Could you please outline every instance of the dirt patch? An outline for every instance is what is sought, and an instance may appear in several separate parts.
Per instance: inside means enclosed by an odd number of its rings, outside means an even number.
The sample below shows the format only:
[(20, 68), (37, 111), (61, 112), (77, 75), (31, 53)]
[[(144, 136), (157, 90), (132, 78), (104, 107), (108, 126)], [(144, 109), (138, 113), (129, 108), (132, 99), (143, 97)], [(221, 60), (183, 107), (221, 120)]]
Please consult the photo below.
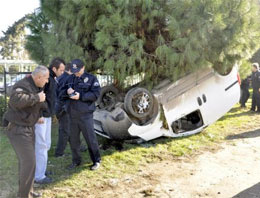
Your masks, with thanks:
[(258, 135), (260, 131), (256, 131), (235, 136), (221, 145), (221, 150), (205, 151), (201, 154), (191, 158), (184, 157), (173, 161), (170, 160), (153, 163), (141, 168), (136, 175), (131, 175), (118, 179), (110, 179), (104, 187), (102, 192), (89, 192), (89, 197), (120, 197), (128, 198), (133, 197), (137, 198), (146, 197), (194, 198), (198, 197), (209, 198), (216, 198), (239, 197), (247, 198), (260, 197), (260, 185), (257, 183), (260, 182), (260, 138)]

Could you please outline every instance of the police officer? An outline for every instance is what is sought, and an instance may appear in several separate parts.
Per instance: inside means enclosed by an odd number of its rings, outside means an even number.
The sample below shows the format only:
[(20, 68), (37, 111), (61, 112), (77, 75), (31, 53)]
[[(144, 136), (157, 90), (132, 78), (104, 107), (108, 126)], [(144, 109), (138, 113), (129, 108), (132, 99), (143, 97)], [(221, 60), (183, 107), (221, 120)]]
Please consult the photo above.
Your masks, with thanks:
[(256, 106), (257, 108), (257, 112), (260, 112), (260, 79), (259, 64), (257, 63), (253, 63), (252, 66), (252, 77), (251, 75), (252, 83), (253, 92), (252, 99), (252, 104), (251, 111), (256, 111)]
[(60, 157), (64, 155), (64, 151), (66, 147), (67, 143), (69, 139), (69, 132), (70, 134), (69, 125), (69, 116), (67, 110), (66, 104), (64, 100), (62, 100), (62, 86), (63, 88), (67, 79), (71, 74), (71, 63), (67, 63), (65, 67), (65, 71), (62, 75), (57, 78), (57, 91), (56, 110), (56, 116), (58, 120), (59, 126), (58, 132), (59, 130), (57, 145), (55, 152), (55, 157)]
[(242, 80), (241, 85), (241, 92), (240, 103), (242, 108), (246, 107), (246, 103), (250, 96), (249, 90), (250, 80), (250, 76)]
[(18, 158), (19, 164), (19, 186), (18, 197), (20, 198), (39, 197), (39, 194), (34, 193), (33, 190), (34, 177), (36, 164), (35, 157), (35, 137), (34, 126), (40, 117), (41, 111), (47, 107), (46, 103), (44, 102), (46, 97), (43, 91), (41, 90), (48, 81), (49, 75), (49, 71), (46, 67), (42, 66), (38, 66), (32, 73), (32, 75), (21, 80), (16, 83), (12, 89), (7, 111), (3, 118), (9, 122), (7, 129), (7, 135), (13, 147)]
[(98, 98), (100, 94), (100, 86), (98, 81), (96, 77), (84, 71), (84, 64), (80, 59), (75, 59), (71, 61), (72, 66), (71, 69), (72, 75), (67, 78), (66, 84), (63, 88), (63, 98), (67, 99), (68, 105), (68, 110), (70, 117), (70, 127), (71, 131), (70, 136), (70, 142), (72, 153), (72, 164), (67, 168), (73, 169), (81, 164), (80, 147), (80, 132), (82, 132), (83, 136), (86, 141), (91, 159), (93, 161), (93, 165), (89, 168), (92, 170), (95, 170), (99, 168), (101, 159), (99, 150), (99, 146), (97, 140), (94, 130), (93, 115), (95, 108), (95, 102)]

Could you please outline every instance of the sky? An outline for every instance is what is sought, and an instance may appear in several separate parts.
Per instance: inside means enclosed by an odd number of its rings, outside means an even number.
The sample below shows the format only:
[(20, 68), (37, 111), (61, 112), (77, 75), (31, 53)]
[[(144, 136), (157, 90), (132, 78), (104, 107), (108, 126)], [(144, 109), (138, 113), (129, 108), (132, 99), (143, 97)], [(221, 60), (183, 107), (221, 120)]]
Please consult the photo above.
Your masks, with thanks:
[(13, 23), (21, 18), (25, 15), (34, 11), (34, 9), (38, 8), (40, 4), (39, 1), (40, 0), (0, 0), (0, 37), (3, 36), (2, 31), (6, 31), (8, 27), (12, 25)]

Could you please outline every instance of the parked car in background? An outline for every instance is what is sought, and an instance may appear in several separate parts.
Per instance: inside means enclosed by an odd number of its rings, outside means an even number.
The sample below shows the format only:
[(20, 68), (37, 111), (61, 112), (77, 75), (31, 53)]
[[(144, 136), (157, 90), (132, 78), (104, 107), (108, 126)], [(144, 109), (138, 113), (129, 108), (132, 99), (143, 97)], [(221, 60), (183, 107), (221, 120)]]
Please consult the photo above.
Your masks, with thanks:
[(163, 136), (172, 137), (180, 137), (195, 134), (200, 132), (209, 125), (213, 123), (220, 118), (227, 112), (239, 101), (240, 95), (240, 82), (237, 65), (229, 74), (224, 76), (219, 74), (212, 69), (203, 69), (184, 77), (174, 83), (166, 79), (150, 91), (145, 88), (136, 86), (125, 93), (120, 91), (112, 85), (103, 87), (101, 91), (101, 95), (97, 103), (97, 109), (94, 113), (94, 127), (97, 134), (110, 139), (122, 140), (129, 139), (141, 139), (147, 141)]

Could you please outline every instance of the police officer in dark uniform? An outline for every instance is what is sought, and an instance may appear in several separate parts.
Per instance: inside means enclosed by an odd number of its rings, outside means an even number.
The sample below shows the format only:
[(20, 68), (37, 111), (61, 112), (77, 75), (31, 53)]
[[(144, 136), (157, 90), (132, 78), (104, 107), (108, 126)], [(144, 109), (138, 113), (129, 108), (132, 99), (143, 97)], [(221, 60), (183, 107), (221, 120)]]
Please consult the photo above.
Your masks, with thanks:
[(95, 102), (98, 98), (100, 94), (100, 86), (98, 81), (95, 76), (84, 71), (84, 64), (80, 59), (75, 59), (70, 63), (72, 64), (71, 71), (73, 73), (66, 81), (65, 85), (62, 89), (63, 99), (65, 99), (68, 104), (68, 110), (70, 117), (70, 142), (72, 153), (72, 163), (69, 167), (69, 169), (73, 169), (81, 164), (80, 147), (80, 132), (82, 132), (83, 136), (86, 141), (91, 159), (93, 161), (93, 165), (89, 168), (92, 170), (95, 170), (99, 168), (101, 159), (98, 142), (94, 131), (93, 114), (95, 110)]
[(260, 112), (260, 79), (259, 64), (257, 63), (253, 63), (252, 66), (252, 77), (251, 75), (252, 83), (253, 92), (252, 99), (252, 104), (251, 111), (256, 111), (256, 106), (257, 108), (257, 112)]
[(66, 104), (64, 100), (62, 100), (62, 86), (63, 88), (67, 79), (71, 74), (71, 63), (67, 63), (65, 67), (65, 72), (55, 80), (57, 80), (57, 92), (56, 109), (56, 116), (58, 120), (59, 126), (59, 130), (58, 128), (59, 133), (58, 135), (57, 146), (55, 150), (55, 157), (60, 157), (64, 155), (64, 151), (66, 147), (67, 143), (69, 139), (70, 130), (69, 129), (70, 125), (69, 124), (69, 113), (68, 115)]
[(246, 103), (250, 96), (249, 90), (250, 82), (251, 78), (250, 80), (250, 76), (242, 80), (241, 85), (241, 92), (240, 103), (242, 108), (246, 107)]

